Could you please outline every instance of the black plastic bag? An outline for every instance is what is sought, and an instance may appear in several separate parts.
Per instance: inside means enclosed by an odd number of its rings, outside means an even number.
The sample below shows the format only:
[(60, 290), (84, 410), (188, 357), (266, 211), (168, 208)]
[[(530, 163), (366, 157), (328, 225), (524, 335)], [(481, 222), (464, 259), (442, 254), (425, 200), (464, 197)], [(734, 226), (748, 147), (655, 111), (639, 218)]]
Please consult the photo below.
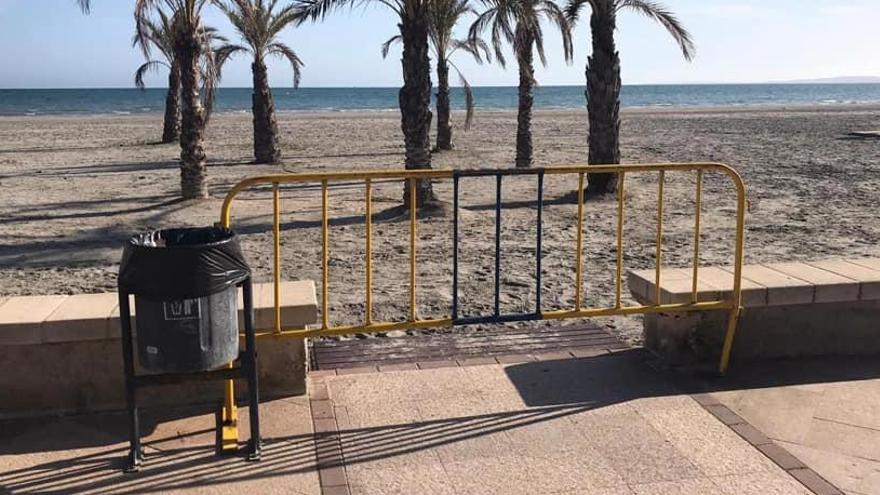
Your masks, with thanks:
[(157, 300), (172, 300), (203, 297), (220, 292), (245, 280), (251, 273), (245, 261), (238, 242), (233, 231), (219, 227), (203, 227), (160, 230), (134, 236), (127, 243), (124, 250), (118, 278), (119, 290)]

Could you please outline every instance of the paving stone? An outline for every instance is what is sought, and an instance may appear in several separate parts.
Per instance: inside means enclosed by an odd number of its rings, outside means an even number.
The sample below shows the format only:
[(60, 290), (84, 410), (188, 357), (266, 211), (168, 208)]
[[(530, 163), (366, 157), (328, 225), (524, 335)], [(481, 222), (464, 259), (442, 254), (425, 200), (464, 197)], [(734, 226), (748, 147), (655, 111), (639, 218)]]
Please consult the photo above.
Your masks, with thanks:
[(880, 267), (876, 270), (868, 268), (846, 260), (821, 260), (817, 261), (806, 262), (808, 265), (831, 272), (850, 279), (855, 280), (859, 283), (859, 300), (873, 300), (880, 299)]
[(313, 400), (329, 400), (330, 398), (328, 389), (325, 383), (321, 382), (310, 382), (308, 388), (309, 398)]
[(751, 425), (746, 423), (741, 423), (730, 425), (733, 430), (751, 444), (757, 446), (768, 444), (772, 441)]
[(312, 417), (316, 419), (330, 419), (334, 418), (333, 407), (332, 401), (328, 400), (311, 400), (310, 403), (311, 407)]
[(708, 412), (717, 418), (723, 423), (727, 425), (740, 424), (745, 421), (726, 406), (722, 404), (717, 404), (715, 405), (708, 405), (704, 407)]
[(848, 262), (874, 270), (880, 271), (880, 258), (856, 258), (852, 259), (847, 259)]
[(880, 484), (873, 489), (869, 488), (872, 475), (880, 473), (880, 461), (873, 461), (852, 456), (827, 451), (792, 443), (780, 442), (783, 447), (835, 486), (844, 491), (851, 491), (868, 494), (880, 493)]
[(569, 352), (565, 352), (561, 351), (559, 352), (552, 352), (538, 353), (534, 355), (535, 359), (538, 361), (549, 361), (570, 359), (574, 356)]
[(461, 366), (472, 366), (495, 365), (499, 362), (493, 357), (476, 357), (474, 358), (461, 358), (457, 360), (458, 364)]
[[(301, 280), (297, 281), (282, 281), (280, 290), (281, 320), (282, 328), (301, 328), (306, 325), (316, 323), (318, 316), (318, 309), (314, 282), (310, 280)], [(274, 286), (271, 282), (254, 284), (254, 324), (257, 329), (269, 329), (274, 328)], [(243, 304), (240, 303), (239, 310), (241, 321)]]
[(453, 360), (437, 360), (435, 361), (425, 361), (417, 363), (419, 369), (429, 369), (444, 368), (457, 367), (458, 363)]
[[(693, 275), (692, 269), (664, 268), (661, 272), (661, 297), (660, 302), (664, 304), (687, 303), (692, 301)], [(697, 298), (700, 302), (720, 300), (722, 288), (698, 277)], [(649, 279), (647, 299), (651, 304), (657, 299), (653, 292), (655, 276)]]
[(417, 363), (393, 363), (391, 364), (383, 364), (378, 367), (379, 371), (382, 372), (399, 371), (414, 370), (418, 369)]
[(801, 482), (805, 486), (817, 495), (841, 495), (841, 492), (835, 487), (819, 476), (812, 470), (804, 468), (805, 469), (795, 469), (788, 472)]
[(534, 361), (534, 357), (530, 355), (522, 354), (514, 354), (510, 355), (503, 355), (495, 357), (500, 364), (518, 364), (523, 363), (530, 362)]
[(638, 412), (584, 417), (585, 421), (576, 423), (585, 428), (584, 432), (592, 446), (601, 452), (617, 473), (621, 475), (628, 484), (667, 481), (701, 477), (700, 471)]
[(361, 367), (342, 368), (336, 369), (336, 374), (340, 376), (345, 375), (361, 374), (370, 373), (374, 373), (378, 371), (378, 368), (375, 366), (359, 366)]
[(867, 459), (880, 459), (880, 431), (869, 428), (859, 427), (815, 418), (809, 432), (805, 437), (802, 444), (807, 446)]
[(782, 470), (772, 473), (753, 473), (725, 476), (713, 478), (713, 480), (726, 495), (813, 495), (803, 485)]
[(682, 480), (630, 485), (630, 489), (637, 495), (726, 495), (711, 479), (696, 479)]
[(818, 303), (850, 301), (858, 300), (859, 294), (859, 283), (846, 277), (802, 263), (778, 263), (766, 266), (771, 269), (792, 277), (807, 281), (815, 286), (814, 301)]
[(782, 447), (773, 443), (768, 443), (770, 444), (758, 445), (758, 449), (774, 462), (782, 468), (786, 470), (802, 468), (806, 467), (802, 462)]
[[(732, 298), (734, 278), (732, 266), (729, 271), (719, 267), (709, 266), (707, 267), (701, 267), (699, 271), (699, 279), (705, 282), (721, 289), (721, 299), (727, 300)], [(757, 307), (767, 305), (767, 296), (768, 292), (767, 287), (742, 276), (741, 281), (742, 301), (743, 307)]]
[(833, 387), (829, 387), (816, 402), (815, 417), (821, 419), (880, 431), (880, 380), (861, 380), (850, 382), (835, 383)]
[(646, 304), (654, 297), (648, 294), (649, 287), (652, 287), (648, 280), (654, 280), (654, 270), (629, 270), (627, 273), (627, 286), (635, 299), (641, 303)]
[(732, 406), (738, 415), (749, 419), (750, 424), (770, 437), (791, 442), (800, 442), (809, 431), (816, 411), (823, 402), (823, 393), (798, 387), (767, 387), (758, 389), (733, 392), (722, 401)]
[[(767, 305), (771, 306), (778, 305), (805, 304), (813, 302), (814, 294), (814, 288), (809, 282), (790, 276), (762, 265), (745, 265), (743, 269), (743, 277), (763, 286), (767, 287)], [(731, 271), (733, 269), (725, 267), (725, 270)]]
[(345, 470), (342, 466), (335, 466), (333, 467), (323, 468), (319, 469), (320, 482), (322, 486), (345, 486), (348, 484)]
[(709, 393), (700, 393), (696, 394), (692, 394), (691, 396), (696, 402), (702, 406), (712, 406), (720, 404), (717, 398), (713, 395)]
[(601, 356), (610, 354), (608, 350), (603, 348), (589, 347), (579, 347), (570, 349), (571, 354), (576, 358), (589, 358)]
[(118, 305), (118, 297), (116, 293), (103, 293), (99, 294), (81, 294), (67, 297), (56, 310), (51, 313), (42, 323), (42, 340), (47, 343), (68, 342), (90, 340), (103, 340), (112, 338), (110, 327), (110, 317)]
[(698, 405), (692, 403), (686, 406), (657, 409), (644, 407), (638, 408), (640, 414), (687, 459), (699, 468), (701, 472), (709, 476), (716, 476), (754, 472), (764, 472), (772, 470), (776, 467), (769, 461), (756, 453), (753, 447), (741, 438), (727, 426), (708, 414)]
[(353, 495), (398, 494), (424, 494), (453, 495), (457, 494), (442, 465), (438, 462), (434, 464), (410, 464), (403, 468), (394, 467), (390, 468), (363, 468), (357, 463), (350, 466), (348, 471)]
[(43, 295), (39, 296), (28, 296), (12, 297), (0, 306), (0, 345), (18, 345), (37, 344), (42, 341), (42, 322), (54, 312), (69, 296), (61, 295)]

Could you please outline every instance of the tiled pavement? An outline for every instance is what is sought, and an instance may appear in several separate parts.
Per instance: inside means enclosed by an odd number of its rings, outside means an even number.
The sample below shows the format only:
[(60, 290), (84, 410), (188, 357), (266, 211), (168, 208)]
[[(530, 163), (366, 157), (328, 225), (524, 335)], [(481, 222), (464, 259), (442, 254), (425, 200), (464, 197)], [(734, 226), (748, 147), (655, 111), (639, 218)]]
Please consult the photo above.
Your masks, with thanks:
[[(125, 474), (122, 470), (127, 449), (125, 416), (117, 413), (61, 418), (47, 418), (0, 422), (0, 494), (14, 493), (105, 494), (179, 493), (321, 494), (315, 463), (315, 448), (308, 400), (303, 397), (266, 402), (260, 406), (264, 439), (263, 460), (258, 463), (245, 462), (240, 456), (220, 457), (214, 456), (214, 414), (199, 414), (193, 410), (174, 411), (177, 417), (156, 418), (156, 411), (142, 412), (142, 429), (145, 434), (145, 465), (139, 473)], [(247, 438), (247, 409), (242, 407), (240, 420), (244, 428), (240, 436)]]
[(601, 357), (433, 369), (429, 372), (411, 370), (376, 373), (325, 374), (312, 379), (313, 409), (322, 419), (319, 436), (326, 459), (322, 479), (326, 493), (464, 493), (731, 494), (795, 494), (810, 493), (803, 485), (687, 395), (683, 395), (643, 365), (641, 352), (623, 352)]
[[(801, 494), (837, 491), (715, 399), (719, 396), (750, 421), (749, 411), (722, 393), (688, 395), (673, 387), (663, 373), (644, 365), (645, 354), (638, 351), (623, 351), (600, 356), (559, 359), (543, 354), (543, 360), (509, 357), (490, 364), (441, 362), (379, 372), (315, 373), (310, 379), (310, 396), (265, 402), (261, 407), (265, 448), (262, 462), (249, 464), (239, 457), (214, 458), (211, 414), (191, 417), (191, 411), (176, 411), (177, 417), (156, 418), (154, 414), (144, 414), (148, 458), (141, 472), (131, 476), (119, 472), (126, 448), (124, 417), (118, 414), (0, 422), (0, 493), (229, 493), (233, 492), (326, 494), (349, 493), (458, 493), (745, 494)], [(868, 406), (850, 413), (870, 418), (874, 409)], [(869, 445), (850, 440), (851, 448)], [(242, 424), (247, 426), (246, 409), (242, 409)], [(734, 386), (741, 377), (721, 383)], [(777, 417), (780, 427), (792, 426)]]
[(724, 390), (716, 391), (712, 395), (811, 468), (845, 492), (854, 495), (880, 495), (880, 378), (880, 360), (875, 357), (823, 358), (755, 363), (733, 368), (724, 385)]

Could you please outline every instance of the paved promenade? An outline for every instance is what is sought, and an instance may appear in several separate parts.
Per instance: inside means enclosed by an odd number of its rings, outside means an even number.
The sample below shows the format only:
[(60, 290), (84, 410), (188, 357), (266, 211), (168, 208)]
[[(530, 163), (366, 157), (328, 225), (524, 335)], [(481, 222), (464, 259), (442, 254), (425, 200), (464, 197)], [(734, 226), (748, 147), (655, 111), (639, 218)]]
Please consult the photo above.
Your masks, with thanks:
[(747, 413), (737, 417), (737, 398), (730, 409), (715, 400), (736, 397), (732, 391), (711, 395), (682, 393), (681, 383), (645, 364), (651, 359), (642, 351), (632, 350), (592, 357), (556, 359), (545, 354), (540, 361), (525, 356), (480, 364), (479, 360), (402, 365), (380, 372), (314, 373), (310, 379), (310, 396), (270, 401), (261, 406), (265, 441), (263, 461), (249, 464), (239, 457), (216, 458), (213, 454), (213, 415), (180, 410), (159, 418), (154, 410), (144, 412), (147, 456), (143, 471), (132, 475), (119, 472), (126, 449), (124, 416), (118, 413), (48, 419), (15, 420), (0, 423), (0, 493), (243, 493), (418, 493), (741, 494), (840, 493), (806, 466), (787, 466), (779, 453), (754, 442)]

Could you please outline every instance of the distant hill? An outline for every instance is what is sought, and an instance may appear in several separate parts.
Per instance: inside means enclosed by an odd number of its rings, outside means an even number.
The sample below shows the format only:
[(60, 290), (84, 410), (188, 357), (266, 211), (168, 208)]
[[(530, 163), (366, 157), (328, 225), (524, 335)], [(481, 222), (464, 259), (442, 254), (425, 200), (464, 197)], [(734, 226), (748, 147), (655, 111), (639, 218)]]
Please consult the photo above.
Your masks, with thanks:
[(857, 84), (880, 83), (880, 77), (872, 76), (844, 76), (842, 77), (837, 77), (783, 81), (779, 82), (783, 84)]

